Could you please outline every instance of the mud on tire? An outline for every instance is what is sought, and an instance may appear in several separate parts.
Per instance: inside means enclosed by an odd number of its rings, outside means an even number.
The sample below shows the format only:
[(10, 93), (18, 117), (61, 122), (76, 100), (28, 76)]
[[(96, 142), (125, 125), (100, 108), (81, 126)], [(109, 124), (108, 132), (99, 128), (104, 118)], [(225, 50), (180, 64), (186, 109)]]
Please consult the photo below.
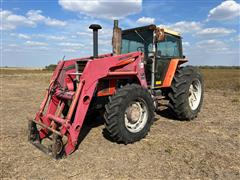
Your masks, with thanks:
[[(140, 86), (135, 84), (130, 84), (132, 85), (127, 85), (117, 91), (114, 95), (109, 98), (109, 102), (106, 106), (106, 111), (104, 115), (105, 121), (105, 127), (106, 133), (113, 141), (126, 144), (135, 142), (145, 137), (147, 134), (153, 121), (154, 115), (154, 108), (153, 101), (150, 94), (147, 89), (145, 89)], [(135, 109), (135, 112), (132, 111)]]
[(195, 118), (198, 114), (200, 111), (202, 105), (203, 99), (203, 94), (204, 90), (203, 85), (203, 80), (198, 68), (187, 66), (188, 67), (179, 68), (181, 69), (177, 70), (175, 75), (173, 79), (171, 89), (168, 95), (169, 99), (169, 105), (172, 110), (174, 113), (177, 119), (182, 120), (191, 120)]

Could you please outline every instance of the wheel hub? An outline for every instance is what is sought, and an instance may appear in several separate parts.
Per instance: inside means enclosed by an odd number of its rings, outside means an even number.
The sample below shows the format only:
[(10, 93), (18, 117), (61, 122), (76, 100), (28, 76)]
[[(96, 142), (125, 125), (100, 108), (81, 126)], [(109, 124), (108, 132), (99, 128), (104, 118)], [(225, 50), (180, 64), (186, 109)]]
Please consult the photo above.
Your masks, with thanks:
[(138, 121), (140, 117), (141, 113), (141, 108), (136, 104), (132, 104), (132, 106), (128, 108), (127, 113), (127, 117), (130, 121), (134, 123)]
[(140, 131), (145, 127), (148, 117), (148, 113), (146, 103), (141, 100), (139, 101), (134, 102), (128, 106), (125, 112), (125, 127), (131, 132), (135, 133)]

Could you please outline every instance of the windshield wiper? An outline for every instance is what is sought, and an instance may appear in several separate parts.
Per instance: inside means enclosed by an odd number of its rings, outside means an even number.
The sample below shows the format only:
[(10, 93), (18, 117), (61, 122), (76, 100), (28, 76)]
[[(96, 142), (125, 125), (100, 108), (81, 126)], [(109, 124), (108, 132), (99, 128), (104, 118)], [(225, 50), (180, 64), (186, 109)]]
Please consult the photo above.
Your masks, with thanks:
[(137, 30), (135, 30), (135, 33), (146, 43), (148, 42), (141, 36)]

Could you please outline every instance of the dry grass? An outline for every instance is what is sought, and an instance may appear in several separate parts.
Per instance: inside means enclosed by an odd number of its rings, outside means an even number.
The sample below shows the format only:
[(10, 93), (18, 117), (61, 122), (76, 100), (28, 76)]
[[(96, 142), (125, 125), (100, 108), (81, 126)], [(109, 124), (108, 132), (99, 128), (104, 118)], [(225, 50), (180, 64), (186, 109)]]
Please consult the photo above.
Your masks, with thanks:
[(103, 137), (102, 133), (103, 125), (93, 126), (86, 124), (82, 130), (87, 130), (89, 131), (77, 150), (71, 155), (66, 158), (59, 161), (55, 161), (50, 157), (45, 155), (27, 142), (27, 122), (26, 117), (33, 117), (37, 110), (43, 98), (45, 89), (48, 85), (49, 80), (51, 73), (28, 70), (21, 73), (14, 71), (5, 71), (0, 77), (2, 92), (0, 99), (1, 104), (0, 119), (1, 128), (0, 145), (0, 179), (236, 179), (240, 179), (240, 138), (239, 101), (236, 90), (239, 77), (239, 70), (230, 70), (204, 69), (203, 72), (205, 78), (206, 90), (202, 111), (194, 121), (186, 122), (174, 121), (167, 110), (158, 112), (149, 134), (142, 140), (133, 144), (125, 145), (113, 143)]
[(205, 85), (205, 87), (208, 91), (208, 89), (221, 90), (229, 90), (240, 91), (240, 69), (201, 69), (201, 71), (204, 77)]
[[(240, 69), (201, 69), (204, 79), (205, 90), (211, 89), (218, 90), (229, 90), (240, 91)], [(12, 75), (27, 74), (31, 75), (32, 74), (45, 74), (50, 77), (51, 71), (44, 70), (40, 69), (28, 69), (20, 68), (22, 69), (12, 68), (0, 68), (0, 75)], [(49, 80), (48, 76), (47, 78), (46, 76), (47, 80)]]
[(50, 73), (52, 72), (48, 71), (42, 69), (28, 68), (27, 68), (0, 68), (0, 75), (8, 75), (23, 74), (28, 74), (35, 73), (33, 74), (40, 73)]

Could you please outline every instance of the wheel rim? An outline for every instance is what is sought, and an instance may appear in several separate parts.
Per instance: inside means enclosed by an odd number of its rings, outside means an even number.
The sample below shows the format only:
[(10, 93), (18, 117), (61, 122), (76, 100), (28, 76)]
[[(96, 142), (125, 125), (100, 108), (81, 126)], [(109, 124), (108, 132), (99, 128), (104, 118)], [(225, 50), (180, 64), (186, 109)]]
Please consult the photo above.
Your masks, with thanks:
[(148, 116), (148, 112), (147, 107), (144, 101), (142, 100), (138, 100), (132, 103), (126, 108), (125, 113), (125, 126), (130, 132), (135, 133), (140, 132), (145, 126), (147, 122)]
[(197, 79), (198, 80), (194, 80), (190, 86), (189, 89), (189, 105), (192, 110), (196, 110), (197, 109), (199, 105), (201, 100), (202, 92), (201, 82)]

